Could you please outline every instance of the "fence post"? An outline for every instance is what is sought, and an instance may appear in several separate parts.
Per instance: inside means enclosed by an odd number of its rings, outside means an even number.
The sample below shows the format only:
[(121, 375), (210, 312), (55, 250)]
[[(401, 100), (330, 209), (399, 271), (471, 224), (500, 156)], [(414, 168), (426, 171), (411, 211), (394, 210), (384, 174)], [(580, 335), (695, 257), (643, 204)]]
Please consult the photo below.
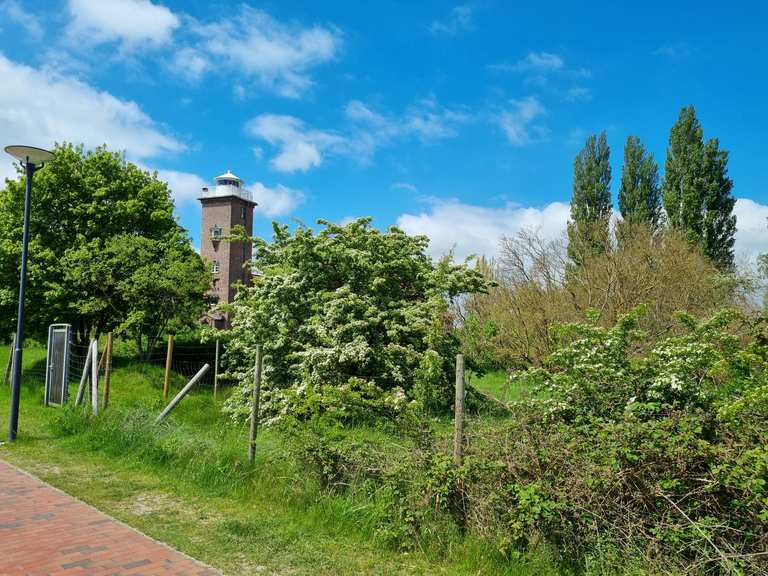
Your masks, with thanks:
[(16, 339), (16, 335), (14, 332), (13, 338), (5, 371), (4, 378), (4, 383), (9, 385), (10, 381), (10, 375), (12, 371), (13, 366), (13, 362), (14, 352)]
[(87, 353), (79, 386), (76, 397), (75, 404), (79, 406), (82, 402), (85, 392), (86, 385), (87, 379), (89, 372), (89, 368), (91, 360), (92, 350), (92, 346), (89, 344)]
[(258, 431), (260, 406), (260, 393), (262, 370), (262, 344), (256, 344), (256, 356), (254, 368), (253, 393), (253, 398), (251, 414), (249, 442), (249, 462), (252, 464), (255, 458), (256, 446), (256, 439)]
[(113, 333), (109, 331), (107, 338), (106, 349), (104, 353), (106, 357), (105, 364), (104, 390), (103, 397), (103, 408), (106, 409), (109, 401), (110, 387), (110, 382), (112, 362)]
[(457, 466), (461, 466), (463, 462), (464, 419), (465, 382), (464, 381), (464, 355), (458, 354), (456, 358), (455, 404), (454, 454), (454, 462)]
[(203, 377), (210, 367), (210, 365), (206, 363), (193, 377), (163, 410), (160, 415), (156, 418), (155, 423), (156, 424), (162, 421), (176, 406), (187, 394), (196, 383)]
[(217, 337), (216, 342), (215, 353), (214, 376), (214, 388), (213, 390), (214, 400), (216, 400), (218, 391), (219, 361), (220, 347), (220, 341)]
[(99, 410), (98, 383), (99, 378), (98, 357), (98, 342), (95, 338), (91, 344), (92, 349), (91, 360), (91, 401), (93, 414), (98, 416)]
[(165, 370), (164, 374), (163, 389), (163, 397), (167, 399), (169, 391), (169, 381), (172, 362), (174, 335), (170, 334), (169, 333), (168, 340)]

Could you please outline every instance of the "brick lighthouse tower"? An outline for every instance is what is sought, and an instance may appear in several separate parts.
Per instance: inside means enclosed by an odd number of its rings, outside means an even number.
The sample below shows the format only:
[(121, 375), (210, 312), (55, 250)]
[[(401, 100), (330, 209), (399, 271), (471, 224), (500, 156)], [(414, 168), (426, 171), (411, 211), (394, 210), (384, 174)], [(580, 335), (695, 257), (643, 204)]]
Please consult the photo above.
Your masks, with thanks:
[[(215, 178), (215, 186), (203, 188), (199, 199), (202, 205), (201, 254), (204, 260), (212, 265), (213, 279), (210, 294), (213, 300), (220, 304), (231, 303), (234, 299), (238, 282), (250, 286), (251, 273), (244, 265), (251, 260), (252, 252), (251, 242), (237, 242), (226, 239), (238, 225), (243, 227), (247, 235), (251, 236), (253, 232), (253, 210), (256, 204), (252, 199), (250, 191), (246, 190), (242, 179), (228, 172)], [(210, 312), (205, 321), (218, 328), (229, 328), (229, 319), (225, 314)]]

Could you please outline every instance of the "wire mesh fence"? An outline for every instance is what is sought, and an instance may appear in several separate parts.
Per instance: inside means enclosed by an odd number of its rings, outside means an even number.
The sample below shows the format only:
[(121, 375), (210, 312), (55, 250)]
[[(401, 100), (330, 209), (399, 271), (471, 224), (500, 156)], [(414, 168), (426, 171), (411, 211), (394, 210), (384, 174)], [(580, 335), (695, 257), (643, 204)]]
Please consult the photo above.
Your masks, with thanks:
[[(107, 370), (126, 369), (137, 375), (152, 379), (157, 379), (160, 387), (167, 359), (168, 345), (163, 343), (148, 354), (139, 355), (124, 349), (112, 355), (106, 354), (106, 338), (99, 345), (99, 373), (102, 378)], [(198, 387), (213, 388), (215, 379), (216, 353), (216, 343), (212, 342), (208, 344), (173, 344), (170, 368), (172, 376), (179, 376), (188, 382), (207, 362), (212, 368), (197, 382)], [(35, 340), (25, 341), (23, 349), (22, 370), (22, 384), (26, 387), (44, 389), (48, 367), (46, 343)], [(69, 341), (69, 366), (67, 382), (71, 392), (78, 386), (86, 366), (90, 345)], [(10, 383), (13, 345), (10, 343), (0, 347), (0, 359), (5, 367), (4, 378), (5, 385)], [(223, 345), (220, 349), (220, 355), (223, 354)]]

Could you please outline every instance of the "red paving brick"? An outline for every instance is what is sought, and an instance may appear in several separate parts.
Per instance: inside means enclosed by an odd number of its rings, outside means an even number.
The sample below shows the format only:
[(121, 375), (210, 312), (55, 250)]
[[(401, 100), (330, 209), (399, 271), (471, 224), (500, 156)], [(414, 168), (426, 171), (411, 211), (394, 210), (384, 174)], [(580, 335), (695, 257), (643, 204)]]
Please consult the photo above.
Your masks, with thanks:
[(47, 576), (51, 575), (82, 576), (220, 576), (219, 572), (163, 544), (158, 542), (26, 473), (0, 460), (0, 576)]

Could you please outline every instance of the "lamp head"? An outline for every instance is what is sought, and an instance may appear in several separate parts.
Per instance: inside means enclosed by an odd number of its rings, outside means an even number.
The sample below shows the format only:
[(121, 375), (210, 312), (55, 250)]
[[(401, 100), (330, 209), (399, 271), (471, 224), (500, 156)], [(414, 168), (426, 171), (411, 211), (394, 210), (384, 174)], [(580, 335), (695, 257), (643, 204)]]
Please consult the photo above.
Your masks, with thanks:
[(16, 145), (5, 146), (5, 152), (14, 157), (23, 164), (29, 163), (38, 166), (42, 165), (54, 159), (55, 158), (55, 154), (47, 150), (35, 147)]

